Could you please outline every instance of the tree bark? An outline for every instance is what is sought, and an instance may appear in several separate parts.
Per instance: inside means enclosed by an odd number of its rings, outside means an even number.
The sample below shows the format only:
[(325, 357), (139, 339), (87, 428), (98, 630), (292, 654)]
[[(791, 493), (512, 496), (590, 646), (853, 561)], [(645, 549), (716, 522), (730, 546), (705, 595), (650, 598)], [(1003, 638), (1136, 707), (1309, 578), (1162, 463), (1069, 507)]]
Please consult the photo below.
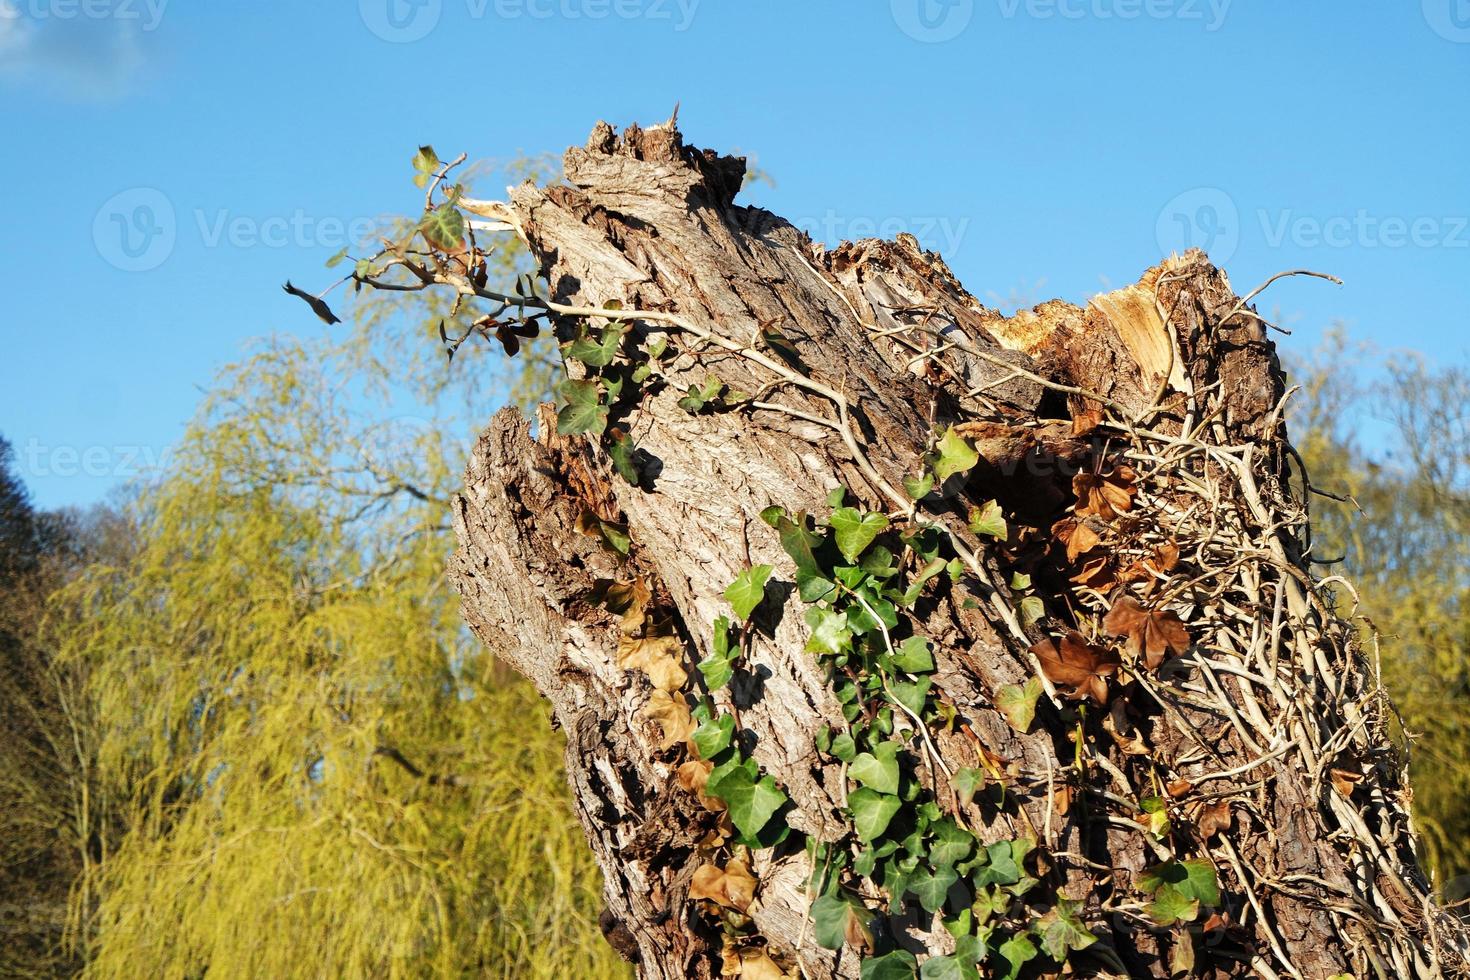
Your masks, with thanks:
[[(823, 729), (845, 726), (828, 668), (811, 652), (793, 563), (762, 510), (825, 513), (831, 489), (903, 526), (902, 487), (949, 425), (959, 424), (981, 462), (923, 508), (974, 559), (958, 578), (936, 577), (915, 609), (913, 629), (934, 641), (934, 696), (946, 717), (911, 735), (912, 765), (939, 804), (985, 841), (1036, 838), (1043, 887), (1027, 896), (1037, 916), (1066, 895), (1098, 940), (1071, 961), (1076, 974), (1331, 977), (1460, 975), (1465, 969), (1465, 930), (1436, 904), (1415, 859), (1403, 757), (1390, 738), (1391, 711), (1352, 626), (1311, 571), (1305, 477), (1294, 464), (1281, 415), (1286, 387), (1263, 321), (1200, 252), (1173, 257), (1084, 307), (1055, 301), (1008, 318), (985, 308), (911, 236), (823, 247), (771, 212), (735, 204), (744, 162), (687, 147), (672, 122), (619, 135), (604, 123), (565, 157), (565, 185), (516, 187), (506, 205), (465, 204), (512, 225), (540, 262), (554, 305), (595, 308), (617, 300), (638, 339), (669, 336), (664, 382), (612, 421), (635, 441), (639, 486), (620, 478), (598, 438), (557, 434), (555, 414), (543, 409), (538, 430), (509, 408), (496, 416), (475, 447), (455, 509), (459, 547), (449, 569), (474, 633), (540, 689), (568, 738), (567, 771), (576, 810), (606, 877), (604, 931), (645, 978), (758, 976), (754, 952), (809, 980), (859, 976), (861, 949), (825, 950), (812, 940), (807, 839), (840, 845), (852, 837), (847, 767), (815, 746)], [(644, 580), (693, 665), (712, 656), (711, 624), (732, 611), (722, 592), (745, 569), (763, 563), (775, 568), (734, 681), (713, 700), (734, 713), (752, 757), (788, 794), (792, 841), (752, 853), (757, 890), (744, 921), (689, 895), (720, 817), (677, 777), (691, 752), (648, 717), (649, 679), (619, 666), (620, 620), (597, 603), (599, 582)], [(1155, 670), (1132, 660), (1108, 684), (1109, 707), (1083, 711), (1031, 648), (1072, 628), (1108, 645), (1101, 614), (1122, 594), (1170, 596), (1193, 645)], [(1159, 928), (1143, 911), (1140, 876), (1171, 857), (1205, 859), (1216, 869), (1223, 896), (1210, 922)], [(1081, 510), (1073, 475), (1132, 467), (1133, 508), (1101, 529), (1105, 548), (1069, 558), (1052, 529)], [(954, 944), (912, 905), (869, 890), (863, 899), (888, 912), (888, 939), (923, 959)], [(1035, 722), (1017, 729), (996, 706), (997, 691), (1045, 677)], [(1004, 800), (962, 800), (942, 774), (990, 767), (1006, 782)], [(711, 375), (747, 399), (691, 414), (677, 400)], [(1004, 545), (967, 529), (969, 508), (995, 499), (1014, 528)], [(1015, 571), (1029, 572), (1047, 614), (1020, 617)], [(1156, 557), (1153, 587), (1127, 573), (1171, 541), (1182, 549), (1177, 564)], [(626, 558), (596, 534), (600, 520), (627, 529)], [(1144, 800), (1162, 800), (1173, 826), (1151, 835)], [(558, 336), (570, 340), (581, 317), (557, 315)], [(690, 669), (686, 697), (702, 696), (699, 673)]]

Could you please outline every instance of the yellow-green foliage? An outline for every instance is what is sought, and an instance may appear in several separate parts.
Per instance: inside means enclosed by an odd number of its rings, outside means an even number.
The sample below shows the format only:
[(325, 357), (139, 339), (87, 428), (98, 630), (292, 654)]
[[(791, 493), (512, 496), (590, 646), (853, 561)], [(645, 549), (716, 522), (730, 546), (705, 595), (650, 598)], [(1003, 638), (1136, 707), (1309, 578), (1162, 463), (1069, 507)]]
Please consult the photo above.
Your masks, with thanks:
[(628, 975), (597, 929), (600, 879), (570, 809), (562, 778), (562, 744), (532, 688), (502, 669), (465, 633), (443, 569), (452, 542), (444, 498), (463, 447), (434, 425), (370, 422), (366, 395), (343, 384), (331, 364), (341, 351), (278, 341), (225, 374), (174, 458), (167, 476), (138, 499), (142, 550), (128, 567), (94, 569), (72, 592), (91, 614), (63, 637), (65, 658), (86, 668), (102, 724), (98, 792), (116, 802), (124, 828), (77, 894), (79, 933), (88, 941), (90, 977), (242, 978), (466, 976), (596, 978)]
[[(1317, 558), (1346, 558), (1342, 567), (1361, 595), (1360, 611), (1378, 631), (1383, 676), (1412, 741), (1413, 813), (1428, 862), (1452, 901), (1466, 897), (1463, 875), (1470, 874), (1470, 661), (1470, 421), (1465, 414), (1470, 398), (1470, 374), (1457, 367), (1432, 368), (1413, 356), (1380, 359), (1383, 376), (1361, 382), (1364, 361), (1355, 357), (1341, 334), (1334, 334), (1323, 351), (1301, 371), (1300, 416), (1293, 423), (1316, 486), (1352, 495), (1353, 502), (1339, 502), (1317, 496), (1313, 502)], [(1346, 590), (1338, 590), (1345, 605), (1353, 602)]]

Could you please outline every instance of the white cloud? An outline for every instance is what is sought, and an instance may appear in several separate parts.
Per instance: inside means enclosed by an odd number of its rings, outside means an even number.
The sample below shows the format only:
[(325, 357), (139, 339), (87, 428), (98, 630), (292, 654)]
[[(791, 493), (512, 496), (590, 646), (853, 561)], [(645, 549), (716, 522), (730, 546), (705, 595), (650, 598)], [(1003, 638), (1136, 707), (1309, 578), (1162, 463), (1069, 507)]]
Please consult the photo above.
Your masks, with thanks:
[(0, 0), (0, 84), (41, 90), (80, 101), (112, 101), (130, 94), (148, 66), (144, 33), (157, 26), (157, 19), (148, 19), (148, 7), (125, 2), (80, 4), (63, 0)]

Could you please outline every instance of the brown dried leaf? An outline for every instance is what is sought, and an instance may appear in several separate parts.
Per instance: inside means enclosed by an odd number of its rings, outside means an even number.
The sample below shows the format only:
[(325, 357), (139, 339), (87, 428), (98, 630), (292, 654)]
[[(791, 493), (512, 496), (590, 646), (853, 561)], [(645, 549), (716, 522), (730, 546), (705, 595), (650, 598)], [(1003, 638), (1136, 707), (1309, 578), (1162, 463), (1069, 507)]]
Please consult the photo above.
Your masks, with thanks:
[(1114, 701), (1109, 712), (1103, 719), (1103, 728), (1126, 755), (1146, 756), (1151, 754), (1151, 749), (1142, 737), (1132, 732), (1132, 728), (1126, 718), (1124, 701)]
[(1335, 789), (1344, 797), (1350, 797), (1356, 785), (1363, 778), (1361, 773), (1353, 772), (1333, 767), (1330, 771), (1330, 778)]
[(1074, 562), (1081, 556), (1101, 545), (1101, 536), (1085, 522), (1070, 518), (1066, 518), (1055, 523), (1052, 529), (1052, 536), (1066, 547), (1067, 561)]
[(1188, 779), (1178, 779), (1167, 784), (1166, 789), (1169, 796), (1176, 799), (1185, 795), (1193, 789), (1193, 785)]
[(635, 633), (642, 626), (648, 604), (651, 600), (651, 591), (641, 576), (628, 583), (609, 579), (597, 579), (587, 599), (590, 603), (602, 606), (612, 613), (622, 616), (621, 629), (626, 634)]
[(690, 899), (713, 901), (722, 906), (744, 913), (752, 903), (757, 882), (744, 861), (734, 857), (722, 869), (708, 862), (695, 870), (691, 885)]
[(660, 691), (673, 692), (681, 690), (689, 677), (682, 665), (683, 646), (676, 636), (657, 636), (637, 638), (624, 635), (620, 641), (616, 657), (618, 665), (623, 668), (640, 670), (647, 675), (654, 688)]
[(1231, 809), (1227, 800), (1220, 800), (1213, 805), (1204, 807), (1196, 816), (1196, 825), (1203, 838), (1207, 840), (1218, 833), (1224, 833), (1229, 830), (1231, 823)]
[(1166, 652), (1183, 653), (1189, 648), (1190, 637), (1178, 615), (1168, 610), (1147, 610), (1132, 597), (1124, 596), (1117, 601), (1109, 611), (1103, 622), (1104, 629), (1109, 635), (1127, 638), (1127, 648), (1135, 656), (1142, 657), (1148, 669), (1155, 670), (1164, 662)]
[(1106, 552), (1097, 551), (1087, 556), (1079, 571), (1069, 578), (1074, 583), (1101, 592), (1105, 592), (1111, 589), (1116, 580), (1116, 571), (1111, 558)]
[(727, 812), (720, 812), (716, 825), (697, 845), (702, 851), (711, 852), (717, 850), (735, 835), (733, 824)]
[(1151, 595), (1161, 583), (1178, 565), (1180, 550), (1176, 542), (1169, 541), (1155, 549), (1153, 555), (1149, 558), (1133, 562), (1118, 578), (1124, 584), (1142, 583), (1145, 596)]
[(1111, 520), (1132, 509), (1132, 503), (1137, 491), (1134, 482), (1137, 474), (1129, 467), (1120, 465), (1107, 474), (1095, 474), (1083, 471), (1076, 474), (1073, 480), (1073, 491), (1078, 500), (1073, 511), (1079, 516), (1093, 513), (1104, 520)]
[(791, 975), (782, 969), (764, 950), (745, 950), (740, 953), (738, 971), (735, 975), (745, 980), (787, 980)]
[(1180, 548), (1176, 541), (1171, 539), (1161, 545), (1156, 550), (1154, 563), (1160, 572), (1167, 573), (1171, 572), (1177, 567), (1180, 555)]
[(1037, 657), (1046, 676), (1061, 689), (1064, 696), (1073, 699), (1089, 698), (1100, 706), (1106, 706), (1108, 699), (1107, 677), (1118, 671), (1121, 662), (1115, 653), (1103, 647), (1090, 644), (1076, 631), (1069, 631), (1061, 640), (1060, 645), (1049, 639), (1033, 645), (1031, 650)]
[(1083, 437), (1089, 435), (1099, 427), (1102, 421), (1103, 415), (1101, 407), (1090, 403), (1087, 408), (1077, 413), (1073, 416), (1071, 432), (1074, 437)]
[(1074, 790), (1070, 784), (1064, 784), (1055, 788), (1052, 795), (1053, 805), (1058, 815), (1064, 816), (1069, 812), (1073, 799)]
[(655, 689), (641, 713), (643, 717), (655, 722), (659, 725), (663, 733), (660, 749), (665, 750), (689, 738), (692, 734), (695, 726), (689, 709), (682, 696), (671, 695), (667, 690)]
[(714, 763), (708, 760), (690, 759), (679, 766), (676, 772), (676, 781), (679, 786), (687, 791), (694, 793), (706, 809), (713, 812), (722, 812), (727, 808), (723, 800), (705, 795), (705, 788)]
[(1169, 963), (1171, 976), (1188, 976), (1194, 972), (1196, 962), (1194, 940), (1188, 928), (1182, 926), (1173, 932), (1173, 942), (1170, 954)]

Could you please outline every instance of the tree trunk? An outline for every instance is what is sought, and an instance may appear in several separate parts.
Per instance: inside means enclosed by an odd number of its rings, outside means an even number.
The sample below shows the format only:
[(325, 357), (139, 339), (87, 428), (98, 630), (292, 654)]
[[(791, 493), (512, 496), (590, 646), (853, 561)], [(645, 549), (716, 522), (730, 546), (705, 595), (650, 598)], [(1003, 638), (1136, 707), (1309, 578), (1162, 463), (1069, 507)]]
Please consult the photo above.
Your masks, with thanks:
[[(475, 448), (455, 510), (460, 547), (450, 568), (472, 630), (543, 692), (568, 738), (567, 770), (577, 812), (606, 877), (604, 932), (646, 978), (745, 976), (857, 977), (864, 957), (901, 971), (957, 946), (897, 873), (860, 875), (836, 856), (862, 854), (851, 813), (862, 785), (831, 740), (849, 730), (901, 741), (905, 828), (954, 824), (989, 842), (1035, 841), (1022, 873), (1041, 881), (989, 918), (966, 907), (988, 888), (973, 862), (956, 876), (941, 914), (960, 932), (990, 934), (982, 975), (1054, 973), (1058, 952), (1079, 975), (1363, 977), (1454, 976), (1465, 970), (1466, 931), (1436, 904), (1416, 862), (1403, 755), (1391, 737), (1392, 712), (1355, 625), (1336, 611), (1349, 586), (1313, 578), (1306, 510), (1311, 491), (1283, 431), (1285, 384), (1263, 322), (1200, 252), (1172, 258), (1083, 308), (1056, 301), (1008, 318), (983, 307), (913, 237), (822, 246), (768, 211), (735, 205), (744, 161), (686, 148), (673, 122), (616, 136), (605, 123), (565, 158), (566, 185), (516, 187), (508, 204), (463, 203), (514, 228), (542, 265), (559, 340), (615, 322), (629, 327), (616, 350), (626, 359), (665, 336), (669, 345), (635, 398), (614, 399), (608, 433), (564, 435), (546, 408), (537, 431), (512, 409), (497, 414)], [(900, 536), (931, 523), (946, 570), (926, 581), (898, 624), (850, 642), (888, 653), (910, 633), (932, 641), (934, 666), (872, 683), (933, 682), (918, 711), (861, 696), (847, 716), (835, 690), (847, 671), (812, 633), (789, 544), (803, 513), (820, 536), (840, 486), (850, 507), (889, 516), (883, 536), (908, 584), (926, 562)], [(754, 901), (738, 895), (742, 851), (680, 723), (703, 700), (735, 721), (737, 744), (790, 800), (776, 818), (794, 833), (750, 852)], [(725, 588), (759, 564), (775, 568), (761, 603), (735, 633), (734, 680), (709, 692), (696, 664), (716, 661), (715, 621), (734, 616)], [(817, 893), (833, 891), (880, 915), (871, 940), (855, 928), (843, 950), (823, 949), (807, 913)], [(659, 675), (638, 651), (672, 635), (685, 670)], [(1159, 883), (1183, 867), (1214, 879), (1220, 897)], [(1008, 521), (1004, 532), (969, 519), (991, 499)], [(920, 507), (909, 502), (927, 461), (940, 478)], [(566, 359), (574, 381), (598, 374), (595, 357)], [(1096, 662), (1078, 679), (1061, 637), (1075, 630), (1072, 653)], [(928, 850), (917, 877), (944, 882), (942, 865)], [(1043, 688), (1032, 720), (1011, 708)], [(607, 320), (571, 312), (617, 301)], [(1005, 941), (1028, 932), (1037, 957)], [(1077, 919), (1097, 940), (1065, 933)]]

